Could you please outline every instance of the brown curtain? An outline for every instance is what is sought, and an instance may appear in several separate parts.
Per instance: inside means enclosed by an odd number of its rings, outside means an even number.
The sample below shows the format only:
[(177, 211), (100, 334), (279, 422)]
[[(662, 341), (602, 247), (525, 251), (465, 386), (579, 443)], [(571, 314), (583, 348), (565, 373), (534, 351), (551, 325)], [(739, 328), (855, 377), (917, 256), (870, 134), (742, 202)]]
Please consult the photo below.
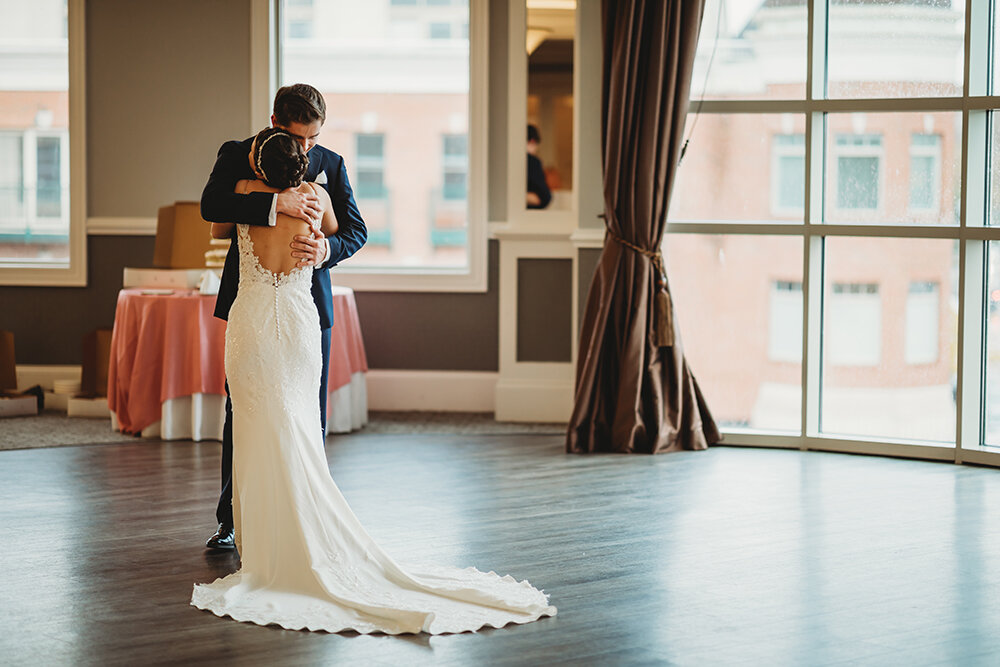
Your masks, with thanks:
[(664, 233), (667, 207), (682, 142), (693, 65), (705, 0), (603, 0), (604, 66), (602, 126), (606, 237), (600, 260), (588, 296), (579, 349), (574, 408), (567, 435), (568, 452), (614, 451), (619, 452), (658, 453), (689, 449), (704, 449), (719, 440), (718, 431), (684, 355), (673, 312), (660, 249)]

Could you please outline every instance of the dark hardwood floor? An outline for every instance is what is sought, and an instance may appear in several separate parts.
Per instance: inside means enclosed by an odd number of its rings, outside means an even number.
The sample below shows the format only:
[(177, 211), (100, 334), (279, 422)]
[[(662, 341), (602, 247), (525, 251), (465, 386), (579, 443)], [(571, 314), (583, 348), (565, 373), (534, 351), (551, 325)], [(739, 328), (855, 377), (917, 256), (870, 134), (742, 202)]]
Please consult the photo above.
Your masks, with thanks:
[(334, 477), (371, 534), (402, 562), (432, 561), (510, 573), (550, 592), (560, 615), (527, 625), (453, 636), (356, 636), (288, 631), (225, 620), (188, 606), (192, 585), (227, 574), (238, 565), (231, 555), (206, 552), (201, 545), (212, 532), (220, 449), (218, 443), (146, 442), (0, 452), (0, 665), (136, 665), (186, 663), (249, 665), (625, 665), (1000, 664), (1000, 472), (989, 469), (859, 456), (731, 448), (657, 456), (567, 456), (559, 436), (360, 435), (331, 437), (326, 448)]

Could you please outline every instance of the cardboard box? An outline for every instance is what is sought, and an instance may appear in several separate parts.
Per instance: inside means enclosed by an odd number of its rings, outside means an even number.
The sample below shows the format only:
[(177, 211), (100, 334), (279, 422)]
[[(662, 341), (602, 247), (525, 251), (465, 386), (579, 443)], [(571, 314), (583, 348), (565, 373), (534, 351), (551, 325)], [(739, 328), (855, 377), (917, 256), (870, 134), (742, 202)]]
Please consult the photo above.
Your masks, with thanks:
[(0, 331), (0, 390), (15, 391), (17, 387), (15, 355), (14, 344), (14, 336), (12, 332), (8, 331)]
[(50, 391), (46, 391), (44, 394), (44, 403), (46, 411), (55, 411), (66, 412), (68, 408), (68, 403), (70, 395), (66, 394), (62, 394)]
[(72, 417), (82, 417), (110, 419), (111, 415), (107, 397), (83, 398), (71, 397), (68, 399), (67, 412), (67, 416)]
[(84, 336), (82, 352), (83, 358), (79, 398), (107, 397), (108, 373), (109, 369), (112, 331), (111, 329), (98, 329)]
[(205, 267), (205, 253), (212, 249), (211, 240), (211, 225), (200, 216), (200, 204), (196, 202), (177, 202), (173, 205), (162, 207), (158, 210), (157, 231), (154, 252), (154, 266), (158, 268), (173, 269), (196, 269)]
[(37, 405), (37, 398), (32, 395), (27, 396), (0, 396), (0, 417), (29, 416), (38, 414)]

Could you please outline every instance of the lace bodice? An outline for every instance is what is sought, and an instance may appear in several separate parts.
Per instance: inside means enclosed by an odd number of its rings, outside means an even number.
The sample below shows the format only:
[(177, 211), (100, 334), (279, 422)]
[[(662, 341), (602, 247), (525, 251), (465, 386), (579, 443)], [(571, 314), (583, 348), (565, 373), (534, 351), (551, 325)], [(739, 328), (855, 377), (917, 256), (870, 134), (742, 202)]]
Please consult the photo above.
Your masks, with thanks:
[(276, 288), (291, 284), (304, 283), (309, 286), (311, 278), (311, 267), (297, 267), (286, 273), (275, 273), (262, 266), (255, 252), (248, 225), (237, 224), (237, 239), (240, 258), (240, 287), (249, 282), (263, 282)]
[[(321, 332), (318, 312), (311, 293), (312, 267), (296, 268), (287, 273), (275, 273), (263, 267), (255, 253), (247, 226), (240, 224), (237, 228), (237, 240), (240, 257), (239, 289), (229, 315), (226, 334), (226, 369), (234, 406), (239, 402), (244, 409), (254, 410), (305, 406), (315, 411), (316, 429), (319, 430), (319, 416), (316, 401), (319, 390), (320, 348)], [(267, 387), (269, 391), (246, 391), (250, 387)], [(274, 391), (282, 400), (273, 400)], [(237, 384), (244, 391), (236, 391)]]

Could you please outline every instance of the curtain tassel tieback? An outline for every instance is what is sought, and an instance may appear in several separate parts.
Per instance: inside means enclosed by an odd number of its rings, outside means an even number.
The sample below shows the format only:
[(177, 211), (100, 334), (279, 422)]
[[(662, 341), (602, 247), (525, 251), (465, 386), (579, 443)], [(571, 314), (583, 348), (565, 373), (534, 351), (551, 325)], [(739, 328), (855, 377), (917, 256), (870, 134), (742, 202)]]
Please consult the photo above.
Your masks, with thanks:
[(606, 230), (607, 235), (620, 245), (633, 251), (650, 258), (656, 273), (656, 292), (654, 304), (654, 334), (655, 344), (659, 347), (670, 347), (674, 345), (674, 328), (673, 323), (672, 300), (667, 287), (666, 275), (661, 251), (654, 252), (631, 243), (613, 233), (609, 230)]

